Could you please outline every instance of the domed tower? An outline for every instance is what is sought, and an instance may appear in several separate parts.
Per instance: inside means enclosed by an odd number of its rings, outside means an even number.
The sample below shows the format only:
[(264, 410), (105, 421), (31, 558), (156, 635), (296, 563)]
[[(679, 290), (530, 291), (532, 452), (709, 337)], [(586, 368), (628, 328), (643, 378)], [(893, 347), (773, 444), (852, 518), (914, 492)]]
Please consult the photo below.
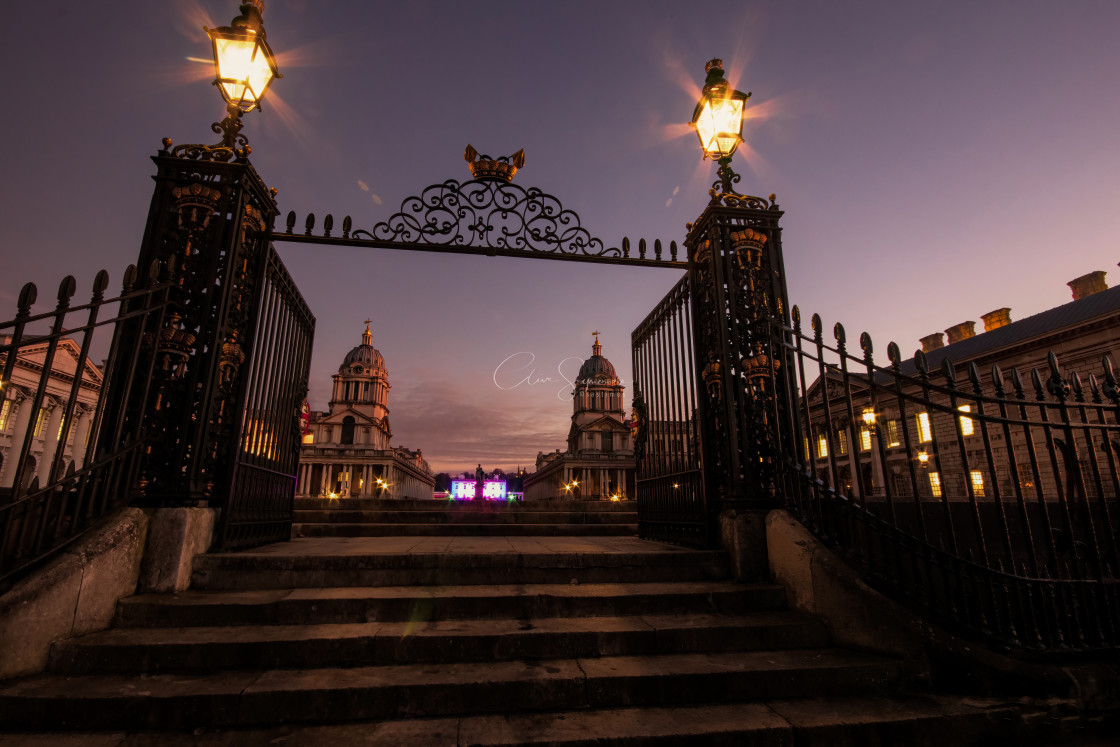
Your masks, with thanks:
[(336, 374), (332, 376), (333, 386), (331, 399), (329, 403), (330, 412), (329, 421), (339, 420), (341, 428), (339, 444), (360, 444), (379, 449), (388, 449), (391, 435), (388, 418), (389, 411), (387, 404), (390, 385), (384, 360), (380, 352), (372, 346), (372, 336), (369, 325), (371, 321), (367, 320), (361, 344), (351, 349), (346, 355)]
[(574, 382), (573, 411), (566, 452), (538, 455), (535, 472), (524, 476), (525, 499), (626, 500), (635, 496), (635, 464), (631, 433), (623, 399), (624, 389), (612, 363), (603, 356), (598, 331), (595, 335), (591, 357), (584, 361)]
[(589, 451), (614, 452), (630, 449), (629, 431), (623, 424), (626, 418), (623, 396), (624, 389), (611, 362), (603, 356), (597, 330), (591, 356), (582, 365), (576, 378), (573, 394), (573, 413), (569, 439), (569, 452)]

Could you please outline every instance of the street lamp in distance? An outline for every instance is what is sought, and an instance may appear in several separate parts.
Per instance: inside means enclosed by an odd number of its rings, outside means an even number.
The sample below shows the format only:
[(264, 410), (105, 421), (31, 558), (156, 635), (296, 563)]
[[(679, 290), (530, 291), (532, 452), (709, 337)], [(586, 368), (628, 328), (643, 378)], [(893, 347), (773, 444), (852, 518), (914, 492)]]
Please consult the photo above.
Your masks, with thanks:
[(262, 20), (263, 0), (247, 0), (240, 5), (240, 15), (234, 18), (228, 26), (204, 29), (212, 41), (215, 70), (215, 83), (227, 104), (228, 117), (215, 125), (215, 131), (223, 135), (223, 146), (233, 148), (240, 129), (242, 113), (258, 109), (272, 81), (280, 76), (272, 50), (267, 42)]
[(718, 171), (724, 192), (732, 192), (732, 184), (740, 179), (730, 168), (731, 158), (739, 144), (743, 142), (742, 127), (745, 105), (751, 95), (731, 88), (723, 73), (722, 60), (713, 58), (706, 65), (706, 79), (701, 98), (695, 107), (690, 125), (696, 129), (705, 158), (717, 161), (721, 165)]

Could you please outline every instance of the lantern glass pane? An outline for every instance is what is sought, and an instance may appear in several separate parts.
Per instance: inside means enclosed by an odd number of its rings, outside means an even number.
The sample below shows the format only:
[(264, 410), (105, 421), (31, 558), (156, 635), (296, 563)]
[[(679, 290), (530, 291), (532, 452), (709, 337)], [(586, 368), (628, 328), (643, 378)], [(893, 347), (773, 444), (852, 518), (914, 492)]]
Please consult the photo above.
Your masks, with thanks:
[(697, 131), (706, 154), (713, 157), (729, 156), (741, 140), (740, 136), (743, 107), (743, 100), (731, 98), (706, 100), (696, 123)]
[(218, 77), (221, 81), (223, 91), (228, 100), (235, 103), (241, 101), (246, 97), (254, 55), (257, 46), (255, 38), (239, 38), (217, 37), (214, 41)]

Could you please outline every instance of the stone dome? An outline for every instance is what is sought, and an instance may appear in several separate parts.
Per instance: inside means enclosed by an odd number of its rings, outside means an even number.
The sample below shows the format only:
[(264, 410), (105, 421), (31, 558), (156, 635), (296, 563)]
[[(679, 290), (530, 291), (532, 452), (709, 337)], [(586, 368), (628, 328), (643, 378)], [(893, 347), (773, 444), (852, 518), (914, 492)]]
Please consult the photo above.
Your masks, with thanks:
[(583, 362), (576, 379), (578, 381), (601, 380), (606, 379), (605, 383), (618, 383), (618, 378), (616, 372), (610, 361), (601, 355), (602, 350), (597, 334), (593, 348), (593, 355)]
[(357, 365), (372, 369), (385, 369), (384, 359), (379, 351), (371, 345), (372, 336), (368, 324), (362, 336), (362, 343), (348, 351), (340, 367), (340, 372), (349, 372), (352, 366)]

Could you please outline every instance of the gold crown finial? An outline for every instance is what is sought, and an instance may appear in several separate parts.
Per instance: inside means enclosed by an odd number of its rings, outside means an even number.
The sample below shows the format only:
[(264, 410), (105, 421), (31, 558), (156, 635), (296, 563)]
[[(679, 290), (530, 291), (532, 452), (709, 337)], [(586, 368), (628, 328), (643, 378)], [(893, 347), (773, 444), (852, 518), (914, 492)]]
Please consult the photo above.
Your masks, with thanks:
[(364, 322), (366, 326), (362, 336), (362, 344), (367, 345), (371, 345), (372, 337), (370, 327), (371, 320), (368, 319)]
[(495, 158), (488, 155), (481, 154), (468, 143), (464, 155), (464, 159), (468, 165), (474, 179), (494, 179), (511, 182), (518, 169), (524, 167), (524, 152), (522, 148), (510, 157), (503, 156)]

